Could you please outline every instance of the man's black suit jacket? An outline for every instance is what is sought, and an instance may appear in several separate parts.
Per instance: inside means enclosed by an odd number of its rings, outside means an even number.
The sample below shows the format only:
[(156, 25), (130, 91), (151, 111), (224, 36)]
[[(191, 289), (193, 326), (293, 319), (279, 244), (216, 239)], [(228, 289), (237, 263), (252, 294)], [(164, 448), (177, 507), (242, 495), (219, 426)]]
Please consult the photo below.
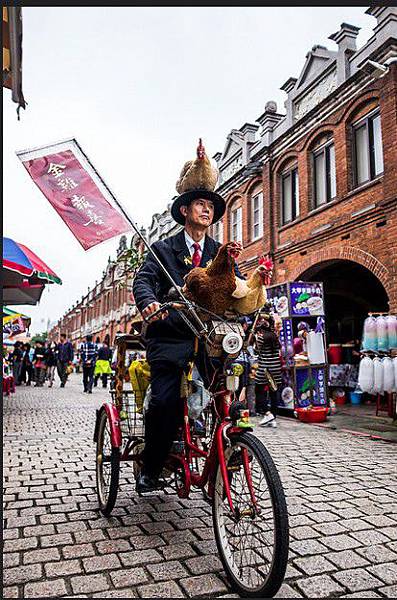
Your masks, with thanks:
[[(184, 367), (193, 354), (193, 334), (175, 310), (170, 310), (168, 319), (155, 321), (148, 325), (146, 335), (146, 343), (149, 362), (156, 360), (166, 360)], [(167, 293), (171, 287), (171, 283), (157, 263), (149, 251), (144, 263), (136, 275), (133, 286), (133, 293), (137, 307), (141, 313), (152, 302), (164, 303)], [(181, 287), (184, 283), (184, 276), (193, 268), (190, 262), (190, 253), (185, 241), (184, 229), (174, 236), (154, 243), (151, 247), (172, 277), (176, 284)], [(214, 259), (221, 245), (206, 234), (200, 267), (205, 267), (209, 261)], [(236, 264), (235, 271), (237, 276), (243, 278)]]

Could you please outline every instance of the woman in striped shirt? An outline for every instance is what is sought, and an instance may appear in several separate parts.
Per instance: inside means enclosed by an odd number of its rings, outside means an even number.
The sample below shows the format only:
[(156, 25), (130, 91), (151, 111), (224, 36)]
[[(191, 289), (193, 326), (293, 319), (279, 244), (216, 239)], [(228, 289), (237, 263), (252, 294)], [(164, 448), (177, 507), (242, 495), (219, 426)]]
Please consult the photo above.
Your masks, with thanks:
[[(281, 370), (280, 347), (279, 339), (275, 332), (273, 316), (268, 315), (260, 324), (257, 328), (256, 341), (256, 346), (258, 354), (258, 366), (255, 378), (256, 408), (257, 413), (265, 415), (258, 425), (276, 427), (276, 418), (278, 399), (278, 388), (281, 383)], [(265, 390), (266, 385), (269, 391)], [(269, 404), (269, 395), (270, 397), (270, 407)]]

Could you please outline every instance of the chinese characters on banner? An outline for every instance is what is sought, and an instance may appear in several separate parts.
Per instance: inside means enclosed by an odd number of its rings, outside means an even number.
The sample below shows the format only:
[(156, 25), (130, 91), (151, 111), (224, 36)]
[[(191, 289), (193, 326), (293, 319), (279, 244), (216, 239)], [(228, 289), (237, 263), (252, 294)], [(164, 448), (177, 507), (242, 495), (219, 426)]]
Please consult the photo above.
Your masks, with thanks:
[(111, 194), (99, 176), (74, 140), (68, 141), (34, 150), (16, 153), (33, 180), (69, 228), (86, 251), (95, 245), (131, 229), (131, 225), (127, 220), (111, 203), (112, 199)]

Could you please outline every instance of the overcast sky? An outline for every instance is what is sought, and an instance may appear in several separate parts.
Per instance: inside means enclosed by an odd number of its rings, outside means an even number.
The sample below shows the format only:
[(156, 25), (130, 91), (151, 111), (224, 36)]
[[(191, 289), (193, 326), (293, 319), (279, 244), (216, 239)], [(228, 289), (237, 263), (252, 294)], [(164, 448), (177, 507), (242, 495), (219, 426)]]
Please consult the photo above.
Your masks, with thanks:
[(308, 52), (316, 43), (336, 51), (336, 44), (327, 38), (345, 22), (361, 27), (357, 46), (364, 45), (377, 21), (365, 13), (366, 7), (290, 7), (235, 8), (173, 7), (159, 8), (115, 7), (29, 8), (23, 7), (23, 90), (28, 105), (19, 122), (8, 90), (3, 90), (4, 114), (4, 235), (29, 246), (63, 279), (63, 286), (48, 285), (37, 307), (18, 307), (32, 317), (31, 332), (44, 331), (48, 320), (55, 321), (101, 277), (109, 255), (114, 256), (118, 241), (117, 237), (85, 252), (33, 182), (15, 155), (16, 151), (72, 137), (77, 139), (105, 180), (140, 225), (149, 226), (153, 212), (162, 212), (175, 193), (175, 184), (184, 161), (194, 158), (198, 137), (202, 136), (209, 156), (223, 150), (228, 132), (262, 115), (266, 101), (277, 100), (279, 112), (284, 112), (285, 94), (279, 89), (289, 77), (298, 77)]

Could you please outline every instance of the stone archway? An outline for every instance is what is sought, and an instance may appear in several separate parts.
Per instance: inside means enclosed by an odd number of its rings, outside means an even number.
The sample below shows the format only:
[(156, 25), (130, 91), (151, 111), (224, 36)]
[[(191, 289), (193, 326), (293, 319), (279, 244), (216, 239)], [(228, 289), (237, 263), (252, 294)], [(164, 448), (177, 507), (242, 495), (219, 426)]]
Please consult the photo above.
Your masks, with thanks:
[(387, 268), (377, 259), (372, 255), (360, 249), (350, 246), (334, 246), (326, 247), (316, 251), (303, 259), (291, 272), (289, 276), (289, 281), (294, 281), (298, 279), (302, 279), (302, 275), (307, 273), (321, 263), (328, 263), (338, 261), (349, 261), (357, 263), (370, 271), (380, 282), (384, 288), (390, 300), (392, 290), (390, 274)]
[[(369, 312), (389, 312), (389, 299), (386, 289), (378, 277), (367, 267), (353, 260), (329, 258), (316, 264), (311, 264), (304, 270), (300, 272), (296, 279), (306, 281), (319, 281), (323, 283), (324, 289), (324, 300), (326, 319), (327, 338), (330, 343), (344, 343), (361, 338), (363, 323)], [(300, 270), (306, 268), (300, 264)]]

